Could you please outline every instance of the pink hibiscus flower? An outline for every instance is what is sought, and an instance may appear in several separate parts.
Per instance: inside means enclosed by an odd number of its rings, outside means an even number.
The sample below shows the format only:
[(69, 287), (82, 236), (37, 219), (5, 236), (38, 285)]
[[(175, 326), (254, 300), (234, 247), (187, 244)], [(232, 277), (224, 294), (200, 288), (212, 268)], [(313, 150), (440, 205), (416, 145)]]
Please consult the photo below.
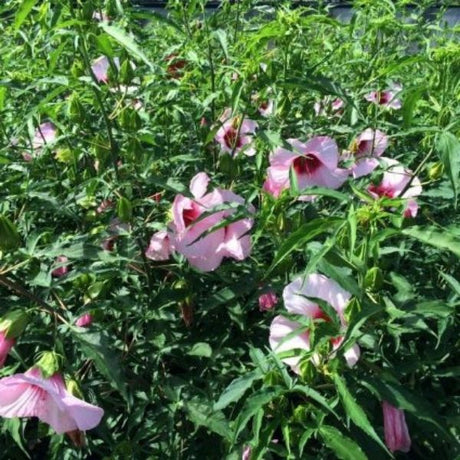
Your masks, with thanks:
[(258, 126), (257, 122), (246, 118), (234, 117), (229, 118), (231, 113), (230, 109), (226, 109), (221, 119), (222, 125), (216, 133), (215, 139), (220, 145), (222, 150), (232, 155), (236, 155), (241, 152), (248, 156), (252, 156), (255, 155), (256, 151), (253, 145), (253, 136)]
[[(267, 171), (267, 178), (264, 184), (264, 190), (276, 197), (278, 197), (282, 190), (290, 188), (290, 171), (292, 167), (296, 177), (299, 189), (315, 186), (337, 189), (343, 184), (348, 176), (348, 170), (337, 168), (339, 156), (337, 145), (332, 138), (320, 136), (322, 137), (315, 137), (306, 143), (303, 143), (295, 139), (289, 139), (288, 142), (292, 147), (292, 151), (280, 147), (276, 149), (270, 160), (270, 166)], [(312, 200), (313, 196), (303, 196), (299, 199), (306, 200)]]
[[(98, 82), (104, 83), (108, 83), (108, 72), (110, 65), (109, 59), (105, 56), (102, 56), (93, 61), (91, 68)], [(121, 68), (120, 67), (120, 62), (118, 57), (114, 57), (113, 61), (117, 69)]]
[(407, 198), (404, 213), (404, 217), (416, 217), (419, 206), (414, 198), (420, 195), (422, 191), (421, 183), (418, 177), (414, 176), (411, 171), (406, 169), (398, 161), (388, 158), (382, 157), (381, 161), (386, 166), (386, 170), (379, 185), (371, 185), (368, 189), (371, 195), (377, 198), (381, 197), (394, 198)]
[(56, 128), (54, 124), (50, 122), (46, 122), (39, 125), (34, 134), (34, 138), (32, 140), (32, 154), (24, 151), (23, 156), (24, 160), (29, 161), (33, 160), (34, 157), (40, 156), (44, 148), (49, 144), (53, 143), (57, 136), (57, 132)]
[[(337, 313), (340, 320), (341, 327), (343, 334), (348, 326), (344, 316), (344, 312), (351, 295), (343, 289), (334, 281), (320, 274), (311, 274), (306, 277), (299, 277), (284, 288), (283, 298), (286, 309), (290, 313), (302, 315), (313, 320), (331, 321), (327, 314), (316, 304), (306, 297), (314, 297), (326, 301)], [(278, 316), (271, 323), (269, 340), (272, 350), (278, 353), (298, 349), (310, 351), (310, 331), (297, 322), (289, 320), (282, 316)], [(355, 344), (343, 353), (349, 367), (354, 366), (360, 357), (360, 347)], [(299, 374), (301, 357), (296, 356), (282, 359), (295, 373)], [(330, 340), (333, 350), (339, 348), (345, 338), (342, 334)], [(319, 356), (317, 355), (312, 357), (315, 364), (319, 363)], [(300, 332), (287, 339), (285, 338), (296, 331)]]
[(383, 401), (382, 405), (384, 422), (384, 427), (385, 443), (392, 452), (398, 451), (409, 452), (411, 445), (411, 440), (405, 418), (404, 411), (393, 406), (386, 401)]
[(379, 162), (377, 158), (383, 154), (388, 145), (388, 138), (386, 134), (379, 130), (375, 130), (368, 128), (353, 141), (351, 148), (351, 152), (354, 156), (356, 161), (351, 168), (350, 168), (354, 178), (358, 178), (370, 174), (373, 170), (379, 166)]
[(43, 378), (38, 368), (32, 368), (23, 374), (17, 374), (0, 379), (0, 416), (7, 418), (20, 417), (37, 417), (42, 421), (50, 425), (58, 434), (75, 431), (84, 431), (94, 428), (99, 424), (104, 413), (102, 409), (73, 396), (67, 391), (61, 375), (57, 373), (48, 379)]
[(156, 261), (163, 261), (169, 259), (170, 256), (173, 249), (171, 245), (170, 238), (167, 232), (163, 230), (153, 234), (150, 241), (149, 246), (145, 252), (145, 256), (150, 259)]
[(398, 93), (402, 92), (402, 84), (393, 84), (390, 88), (383, 91), (373, 91), (365, 95), (364, 97), (367, 101), (372, 102), (377, 105), (379, 105), (397, 110), (402, 108), (401, 100), (397, 98)]
[(314, 106), (314, 110), (316, 117), (321, 116), (325, 117), (332, 116), (338, 116), (343, 113), (344, 101), (339, 98), (332, 100), (331, 96), (326, 96), (320, 102), (315, 102)]
[[(228, 257), (238, 260), (243, 260), (250, 254), (251, 246), (249, 232), (253, 225), (253, 219), (243, 218), (216, 229), (208, 233), (210, 229), (221, 224), (235, 212), (234, 208), (213, 212), (213, 208), (228, 204), (237, 204), (244, 205), (244, 199), (229, 190), (215, 189), (211, 192), (206, 194), (207, 187), (210, 179), (205, 173), (198, 173), (191, 181), (190, 187), (194, 200), (182, 195), (177, 195), (172, 206), (173, 221), (170, 226), (170, 241), (175, 250), (186, 257), (191, 265), (203, 271), (211, 271), (216, 269), (221, 263), (224, 257)], [(246, 208), (251, 214), (256, 211), (251, 205)]]

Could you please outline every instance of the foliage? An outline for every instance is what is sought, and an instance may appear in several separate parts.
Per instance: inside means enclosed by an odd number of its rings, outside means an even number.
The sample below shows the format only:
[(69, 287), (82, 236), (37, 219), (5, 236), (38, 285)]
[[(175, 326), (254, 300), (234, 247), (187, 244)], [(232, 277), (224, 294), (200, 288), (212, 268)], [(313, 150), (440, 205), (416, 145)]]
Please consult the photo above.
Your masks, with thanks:
[[(5, 0), (0, 7), (0, 275), (1, 317), (9, 310), (28, 311), (29, 321), (0, 373), (2, 377), (31, 368), (42, 352), (51, 349), (63, 357), (63, 373), (78, 380), (86, 400), (105, 409), (103, 423), (87, 433), (87, 446), (78, 451), (68, 439), (33, 419), (2, 419), (0, 441), (4, 458), (104, 458), (239, 459), (245, 446), (251, 446), (251, 459), (300, 458), (393, 458), (385, 446), (381, 404), (384, 400), (405, 411), (412, 440), (411, 458), (453, 458), (458, 455), (458, 400), (456, 396), (458, 328), (456, 310), (460, 303), (460, 239), (458, 205), (460, 158), (460, 82), (458, 28), (447, 28), (440, 15), (428, 15), (430, 0), (407, 9), (404, 2), (357, 0), (351, 22), (336, 20), (326, 6), (293, 8), (287, 1), (268, 7), (251, 0), (225, 1), (215, 12), (204, 11), (204, 0), (170, 0), (166, 15), (140, 9), (123, 0)], [(379, 184), (383, 171), (377, 168), (370, 177), (350, 178), (337, 190), (322, 188), (300, 190), (291, 169), (291, 187), (276, 198), (262, 190), (271, 153), (291, 138), (333, 137), (342, 152), (367, 128), (382, 130), (391, 139), (385, 155), (397, 160), (422, 180), (417, 217), (403, 218), (404, 198), (372, 197), (368, 186)], [(255, 208), (251, 255), (241, 262), (227, 257), (216, 271), (200, 272), (177, 252), (168, 261), (150, 261), (144, 254), (153, 233), (167, 228), (175, 195), (190, 197), (189, 180), (203, 170), (211, 177), (210, 189), (232, 190)], [(331, 357), (332, 324), (322, 322), (314, 326), (313, 348), (324, 358), (316, 367), (309, 355), (301, 360), (301, 375), (295, 375), (269, 347), (269, 326), (275, 314), (285, 312), (282, 301), (271, 311), (259, 312), (257, 298), (268, 286), (279, 295), (294, 277), (315, 272), (325, 274), (354, 296), (345, 311), (348, 327), (342, 347)], [(215, 138), (227, 107), (238, 117), (257, 121), (255, 156), (223, 154)], [(400, 82), (402, 110), (392, 110), (364, 99), (369, 92), (387, 89)], [(315, 115), (314, 105), (327, 97), (345, 101), (342, 111)], [(36, 130), (48, 121), (56, 127), (57, 139), (37, 145)], [(344, 350), (356, 341), (362, 350), (359, 362), (350, 370), (343, 357)], [(100, 81), (91, 67), (102, 54), (109, 62), (107, 82)], [(90, 312), (94, 322), (86, 329), (75, 327), (76, 319)], [(259, 111), (260, 101), (273, 100), (274, 112), (265, 118)], [(248, 217), (240, 207), (226, 219)], [(303, 202), (297, 197), (312, 194), (317, 199)], [(94, 13), (107, 15), (109, 21), (95, 20)], [(65, 264), (64, 277), (52, 273)]]

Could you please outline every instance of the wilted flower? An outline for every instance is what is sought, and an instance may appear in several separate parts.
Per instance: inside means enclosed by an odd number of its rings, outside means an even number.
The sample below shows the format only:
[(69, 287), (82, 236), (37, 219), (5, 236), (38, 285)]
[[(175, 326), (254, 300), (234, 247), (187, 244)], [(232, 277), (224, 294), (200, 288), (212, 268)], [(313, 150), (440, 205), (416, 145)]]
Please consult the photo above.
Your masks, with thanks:
[(386, 170), (383, 175), (382, 182), (378, 185), (371, 185), (367, 190), (376, 198), (382, 197), (395, 198), (407, 198), (404, 214), (405, 217), (416, 217), (418, 209), (418, 204), (413, 198), (421, 194), (422, 190), (421, 183), (418, 177), (414, 176), (411, 171), (404, 168), (400, 163), (395, 160), (387, 158), (381, 158), (382, 163), (386, 166)]
[[(313, 300), (309, 300), (308, 297), (321, 299), (327, 302), (336, 312), (339, 318), (342, 334), (332, 339), (331, 344), (334, 351), (343, 343), (343, 334), (347, 327), (344, 312), (351, 295), (332, 280), (320, 274), (311, 274), (306, 277), (299, 277), (284, 288), (283, 298), (286, 309), (290, 313), (302, 315), (313, 320), (331, 321), (330, 317)], [(297, 322), (289, 320), (281, 316), (276, 316), (272, 322), (270, 329), (270, 347), (278, 353), (295, 349), (302, 349), (310, 352), (310, 331)], [(343, 353), (349, 367), (354, 366), (360, 357), (360, 347), (356, 344)], [(297, 356), (283, 359), (283, 361), (291, 367), (294, 372), (300, 373), (299, 363), (302, 357)], [(287, 339), (285, 338), (290, 334), (295, 333), (295, 331), (300, 332)], [(318, 356), (313, 356), (313, 361), (318, 363)]]
[(266, 311), (270, 310), (277, 304), (278, 300), (278, 298), (273, 290), (272, 291), (271, 289), (266, 292), (260, 295), (258, 300), (259, 304), (259, 307), (260, 311)]
[(382, 405), (384, 422), (384, 426), (385, 442), (387, 446), (392, 452), (396, 451), (409, 452), (411, 445), (411, 440), (405, 418), (404, 411), (397, 408), (386, 401), (383, 401)]
[(67, 274), (69, 270), (69, 267), (67, 263), (68, 262), (68, 258), (66, 256), (62, 255), (56, 258), (55, 263), (59, 265), (58, 267), (53, 270), (52, 269), (51, 275), (55, 277), (61, 277)]
[(166, 62), (168, 63), (167, 68), (167, 72), (171, 78), (175, 79), (179, 79), (183, 75), (183, 71), (187, 64), (186, 60), (179, 57), (176, 53), (172, 53), (165, 58)]
[(54, 124), (50, 122), (46, 122), (39, 125), (34, 134), (34, 138), (32, 140), (32, 147), (33, 151), (31, 155), (31, 153), (24, 152), (23, 155), (24, 160), (31, 161), (35, 157), (39, 156), (42, 152), (43, 148), (47, 145), (54, 142), (57, 136), (57, 132), (56, 128)]
[(364, 96), (367, 101), (375, 103), (377, 105), (386, 106), (384, 107), (395, 109), (400, 109), (402, 106), (400, 99), (397, 98), (398, 93), (402, 92), (402, 85), (398, 84), (393, 84), (390, 88), (383, 91), (373, 91), (369, 93)]
[(350, 150), (356, 160), (351, 169), (354, 178), (358, 178), (369, 174), (380, 165), (377, 157), (380, 157), (388, 146), (388, 138), (385, 133), (379, 130), (375, 130), (368, 128), (355, 139), (352, 144)]
[(17, 374), (0, 379), (0, 416), (7, 418), (20, 417), (37, 417), (43, 422), (48, 424), (59, 434), (77, 430), (84, 431), (96, 427), (100, 422), (104, 412), (101, 408), (90, 404), (71, 395), (67, 390), (61, 375), (57, 372), (49, 378), (44, 378), (41, 371), (37, 367), (33, 367), (23, 374)]
[[(306, 143), (303, 143), (296, 139), (289, 139), (288, 142), (292, 147), (292, 151), (281, 147), (277, 148), (270, 159), (270, 166), (267, 171), (267, 178), (264, 184), (264, 189), (273, 196), (278, 197), (281, 191), (290, 187), (290, 170), (293, 169), (300, 190), (309, 187), (316, 186), (337, 189), (343, 184), (348, 176), (348, 170), (337, 168), (339, 156), (337, 145), (332, 138), (322, 137), (315, 137)], [(304, 196), (300, 199), (307, 200), (312, 199), (312, 196)]]
[(89, 313), (85, 313), (76, 320), (75, 325), (83, 328), (88, 327), (92, 324), (93, 320), (93, 318), (91, 314)]
[[(226, 205), (236, 204), (244, 206), (244, 199), (229, 190), (215, 189), (211, 192), (206, 194), (207, 187), (210, 179), (205, 173), (199, 173), (191, 180), (190, 187), (194, 200), (180, 194), (176, 196), (172, 207), (173, 221), (170, 225), (170, 241), (175, 250), (185, 256), (191, 265), (203, 271), (212, 271), (220, 265), (224, 257), (229, 257), (239, 260), (243, 260), (250, 254), (251, 246), (249, 232), (253, 224), (253, 220), (249, 218), (242, 218), (226, 225), (213, 230), (213, 228), (222, 224), (224, 220), (232, 216), (236, 211), (235, 207), (213, 212), (214, 208)], [(255, 209), (251, 206), (245, 207), (249, 213), (254, 213)]]
[(169, 259), (172, 249), (169, 236), (167, 231), (159, 231), (152, 235), (149, 246), (145, 252), (145, 256), (150, 259), (156, 261), (163, 261)]
[(215, 139), (220, 145), (222, 150), (232, 155), (235, 155), (241, 152), (248, 156), (253, 156), (256, 152), (255, 148), (251, 145), (253, 142), (253, 136), (258, 126), (257, 122), (249, 119), (238, 117), (229, 118), (230, 114), (230, 109), (227, 109), (221, 118), (222, 124), (216, 134)]

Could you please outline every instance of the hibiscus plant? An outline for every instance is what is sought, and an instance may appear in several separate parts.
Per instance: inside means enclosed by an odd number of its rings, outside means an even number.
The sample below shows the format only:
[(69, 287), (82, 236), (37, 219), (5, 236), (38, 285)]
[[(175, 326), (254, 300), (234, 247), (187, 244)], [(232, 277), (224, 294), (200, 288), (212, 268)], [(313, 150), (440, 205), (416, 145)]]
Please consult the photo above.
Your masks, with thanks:
[(448, 22), (448, 9), (434, 1), (355, 0), (347, 16), (327, 2), (224, 0), (213, 10), (206, 0), (170, 0), (162, 12), (124, 0), (3, 0), (0, 9), (0, 455), (1, 459), (326, 459), (457, 458), (460, 453), (458, 435), (458, 323), (455, 312), (460, 304), (460, 220), (457, 207), (460, 184), (460, 53), (457, 25)]

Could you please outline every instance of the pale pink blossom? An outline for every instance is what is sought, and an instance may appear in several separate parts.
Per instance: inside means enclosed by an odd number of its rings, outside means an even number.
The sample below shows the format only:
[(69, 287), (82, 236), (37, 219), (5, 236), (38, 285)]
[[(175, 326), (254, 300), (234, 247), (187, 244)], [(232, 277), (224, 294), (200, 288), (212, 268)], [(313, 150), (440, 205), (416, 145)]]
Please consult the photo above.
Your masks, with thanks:
[(43, 422), (48, 424), (59, 434), (77, 430), (84, 431), (96, 427), (101, 421), (104, 411), (100, 408), (75, 397), (68, 392), (61, 375), (57, 373), (48, 379), (44, 379), (39, 368), (32, 368), (23, 374), (17, 374), (0, 379), (0, 416), (7, 418), (22, 417), (37, 417)]
[(271, 99), (267, 99), (269, 100), (263, 101), (261, 102), (258, 108), (258, 110), (261, 116), (266, 117), (273, 115), (274, 111), (274, 101)]
[(416, 217), (419, 206), (414, 198), (420, 195), (422, 191), (421, 183), (418, 177), (414, 176), (412, 172), (395, 160), (383, 157), (380, 160), (385, 168), (382, 180), (379, 185), (372, 185), (367, 189), (373, 197), (377, 198), (381, 197), (394, 198), (407, 198), (404, 210), (404, 217)]
[(314, 107), (314, 111), (316, 116), (328, 117), (329, 116), (338, 116), (343, 113), (344, 101), (339, 98), (332, 99), (331, 96), (326, 96), (320, 101), (315, 102)]
[[(296, 177), (299, 190), (315, 186), (337, 189), (344, 183), (348, 176), (348, 170), (337, 168), (339, 156), (337, 145), (332, 138), (321, 136), (312, 138), (307, 143), (303, 143), (296, 139), (289, 139), (288, 142), (292, 147), (291, 151), (279, 146), (270, 158), (270, 166), (267, 171), (267, 177), (263, 189), (277, 198), (283, 190), (290, 188), (290, 174), (291, 168)], [(313, 196), (303, 196), (299, 199), (312, 200)]]
[(103, 199), (96, 210), (97, 215), (102, 213), (108, 209), (113, 207), (113, 201), (109, 199)]
[(32, 140), (32, 153), (24, 152), (23, 155), (24, 160), (31, 161), (35, 157), (40, 156), (43, 150), (47, 145), (51, 144), (55, 141), (57, 136), (57, 132), (56, 128), (54, 124), (50, 122), (46, 122), (39, 125), (34, 134), (34, 138)]
[[(344, 315), (345, 309), (351, 296), (333, 280), (319, 274), (311, 274), (306, 277), (299, 277), (284, 288), (283, 298), (286, 309), (290, 313), (301, 315), (314, 321), (331, 321), (330, 317), (312, 300), (307, 297), (322, 299), (327, 302), (336, 312), (340, 322), (340, 335), (331, 339), (332, 350), (336, 350), (341, 346), (347, 326), (347, 322)], [(282, 316), (276, 316), (273, 321), (270, 328), (270, 336), (269, 340), (272, 350), (278, 353), (298, 349), (310, 351), (310, 333), (308, 328), (295, 321), (289, 320)], [(345, 359), (350, 367), (354, 366), (358, 360), (360, 355), (359, 345), (355, 344), (343, 352)], [(283, 358), (283, 362), (290, 366), (294, 372), (300, 373), (300, 367), (301, 355), (287, 358)], [(319, 356), (315, 354), (312, 358), (315, 364), (319, 364)], [(291, 338), (285, 338), (291, 334)]]
[(400, 451), (407, 453), (411, 447), (411, 440), (405, 418), (404, 411), (393, 406), (385, 400), (382, 404), (384, 423), (384, 427), (385, 443), (391, 452)]
[[(108, 83), (108, 72), (110, 65), (109, 59), (105, 56), (101, 56), (95, 60), (92, 64), (91, 69), (98, 82), (104, 83)], [(118, 70), (120, 67), (120, 61), (118, 57), (113, 58), (114, 65)]]
[(16, 340), (13, 338), (7, 338), (6, 335), (6, 331), (0, 331), (0, 368), (3, 367), (9, 353), (11, 349), (15, 344)]
[(63, 255), (56, 257), (55, 264), (59, 265), (58, 267), (53, 270), (52, 269), (51, 275), (54, 277), (61, 277), (67, 274), (69, 270), (68, 259), (66, 256)]
[(388, 136), (380, 130), (375, 130), (368, 128), (357, 137), (353, 142), (351, 148), (351, 154), (355, 157), (355, 162), (350, 168), (354, 178), (358, 178), (369, 174), (379, 166), (379, 161), (377, 158), (383, 154), (388, 145)]
[(248, 156), (252, 156), (255, 155), (256, 151), (253, 145), (254, 141), (253, 137), (258, 126), (257, 122), (249, 119), (238, 117), (230, 117), (231, 113), (229, 109), (227, 109), (221, 118), (222, 124), (215, 136), (215, 141), (220, 144), (222, 151), (226, 152), (232, 155), (236, 155), (241, 152)]
[(145, 256), (149, 259), (156, 261), (161, 261), (168, 260), (171, 254), (173, 248), (171, 246), (170, 238), (167, 231), (159, 231), (152, 235), (150, 241), (149, 246), (145, 252)]
[[(190, 189), (194, 198), (189, 198), (180, 194), (176, 196), (172, 208), (173, 221), (170, 225), (170, 241), (175, 250), (186, 257), (191, 265), (203, 271), (211, 271), (216, 269), (221, 263), (224, 257), (228, 257), (238, 260), (242, 260), (249, 256), (251, 248), (249, 232), (253, 225), (253, 218), (242, 218), (221, 227), (224, 220), (232, 216), (236, 211), (235, 207), (229, 207), (229, 205), (240, 205), (252, 214), (256, 210), (251, 206), (246, 206), (243, 198), (229, 190), (215, 189), (211, 192), (206, 194), (209, 178), (205, 173), (199, 173), (191, 181)], [(215, 207), (225, 208), (222, 210), (212, 212)]]
[(259, 306), (259, 310), (262, 311), (266, 311), (270, 310), (277, 304), (278, 300), (278, 298), (273, 290), (272, 291), (271, 289), (266, 292), (260, 295), (258, 300)]
[(401, 100), (396, 97), (402, 90), (402, 85), (398, 84), (393, 84), (391, 87), (383, 91), (373, 91), (369, 93), (364, 96), (367, 101), (372, 102), (377, 105), (379, 105), (396, 110), (402, 108)]
[(89, 313), (85, 313), (76, 320), (75, 325), (79, 327), (85, 328), (90, 326), (92, 324), (93, 320), (93, 318), (91, 314)]

